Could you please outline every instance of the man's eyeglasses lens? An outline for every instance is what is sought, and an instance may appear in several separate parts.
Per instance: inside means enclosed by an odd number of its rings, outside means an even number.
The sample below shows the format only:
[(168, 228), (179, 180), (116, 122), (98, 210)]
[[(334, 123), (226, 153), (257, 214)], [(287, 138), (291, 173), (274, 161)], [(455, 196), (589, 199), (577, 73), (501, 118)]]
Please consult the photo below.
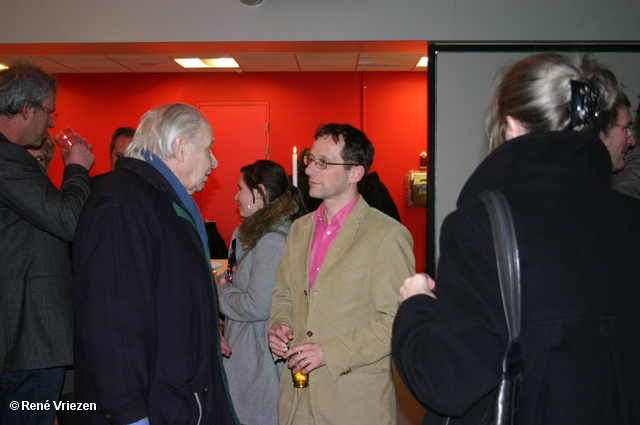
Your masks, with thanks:
[(57, 113), (53, 113), (53, 110), (50, 109), (43, 105), (40, 105), (40, 108), (48, 114), (50, 118), (54, 120), (57, 119), (58, 115)]
[(307, 155), (305, 155), (303, 159), (305, 165), (308, 166), (312, 163), (314, 163), (315, 167), (319, 169), (326, 169), (327, 167), (327, 163), (325, 160), (312, 158), (311, 156)]
[(633, 129), (634, 128), (630, 127), (616, 124), (612, 124), (619, 127), (620, 127), (624, 130), (627, 137), (627, 138), (631, 138), (633, 134)]

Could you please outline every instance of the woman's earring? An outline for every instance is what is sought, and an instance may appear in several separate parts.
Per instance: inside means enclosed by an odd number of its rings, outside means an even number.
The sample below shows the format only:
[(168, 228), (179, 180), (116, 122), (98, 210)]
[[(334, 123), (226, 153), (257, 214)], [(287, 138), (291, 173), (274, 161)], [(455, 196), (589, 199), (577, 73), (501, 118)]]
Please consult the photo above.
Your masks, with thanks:
[(251, 205), (249, 204), (248, 203), (247, 207), (250, 211), (251, 209)]

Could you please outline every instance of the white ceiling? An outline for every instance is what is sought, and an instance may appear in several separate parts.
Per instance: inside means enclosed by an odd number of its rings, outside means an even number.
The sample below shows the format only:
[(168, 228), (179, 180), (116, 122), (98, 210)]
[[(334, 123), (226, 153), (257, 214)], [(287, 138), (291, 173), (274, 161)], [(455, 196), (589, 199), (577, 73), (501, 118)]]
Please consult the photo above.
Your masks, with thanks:
[[(163, 72), (175, 73), (196, 72), (269, 72), (344, 71), (423, 71), (427, 68), (416, 68), (416, 65), (422, 56), (426, 55), (425, 51), (405, 52), (368, 52), (364, 51), (352, 52), (275, 52), (253, 53), (226, 51), (215, 53), (127, 53), (89, 54), (85, 53), (61, 54), (21, 54), (3, 55), (0, 47), (0, 64), (8, 65), (18, 60), (27, 60), (40, 66), (50, 73), (58, 74), (65, 73), (118, 73)], [(176, 58), (195, 58), (233, 57), (239, 65), (241, 69), (184, 69), (173, 60)]]

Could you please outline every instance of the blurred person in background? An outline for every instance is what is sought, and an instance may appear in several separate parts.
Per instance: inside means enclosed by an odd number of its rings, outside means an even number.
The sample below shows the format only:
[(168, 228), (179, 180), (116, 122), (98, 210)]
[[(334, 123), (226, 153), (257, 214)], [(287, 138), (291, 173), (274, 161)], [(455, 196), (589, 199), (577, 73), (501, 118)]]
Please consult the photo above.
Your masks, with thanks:
[[(612, 187), (615, 190), (630, 196), (640, 199), (640, 149), (637, 146), (629, 148), (624, 158), (625, 168), (616, 174), (614, 174)], [(635, 121), (635, 130), (636, 136), (634, 142), (638, 137), (638, 133), (640, 126), (640, 107), (636, 110)]]
[(27, 148), (27, 150), (40, 164), (46, 172), (49, 168), (55, 153), (55, 144), (51, 135), (47, 133), (44, 138), (41, 148)]
[(95, 187), (106, 175), (115, 170), (115, 165), (117, 160), (125, 155), (127, 149), (133, 139), (135, 133), (135, 129), (128, 127), (118, 127), (112, 135), (110, 145), (110, 160), (111, 170), (108, 172), (93, 176), (91, 178), (92, 187)]

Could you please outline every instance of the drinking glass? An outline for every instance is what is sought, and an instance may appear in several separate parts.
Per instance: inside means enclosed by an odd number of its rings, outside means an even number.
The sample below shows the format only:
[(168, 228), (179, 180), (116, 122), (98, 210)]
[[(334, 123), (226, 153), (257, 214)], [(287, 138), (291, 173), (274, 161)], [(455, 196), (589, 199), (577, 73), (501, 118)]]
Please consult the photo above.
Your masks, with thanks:
[(292, 374), (293, 386), (297, 388), (305, 388), (309, 386), (309, 374), (305, 375), (300, 371), (294, 374), (292, 369)]
[(73, 144), (75, 140), (76, 133), (74, 131), (71, 127), (67, 127), (61, 130), (55, 135), (54, 140), (58, 146), (64, 149), (69, 149)]
[[(299, 388), (305, 388), (309, 386), (309, 376), (307, 373), (306, 375), (299, 371), (297, 373), (293, 373), (293, 369), (291, 369), (293, 383), (294, 387)], [(300, 354), (300, 352), (298, 352), (294, 354)]]

